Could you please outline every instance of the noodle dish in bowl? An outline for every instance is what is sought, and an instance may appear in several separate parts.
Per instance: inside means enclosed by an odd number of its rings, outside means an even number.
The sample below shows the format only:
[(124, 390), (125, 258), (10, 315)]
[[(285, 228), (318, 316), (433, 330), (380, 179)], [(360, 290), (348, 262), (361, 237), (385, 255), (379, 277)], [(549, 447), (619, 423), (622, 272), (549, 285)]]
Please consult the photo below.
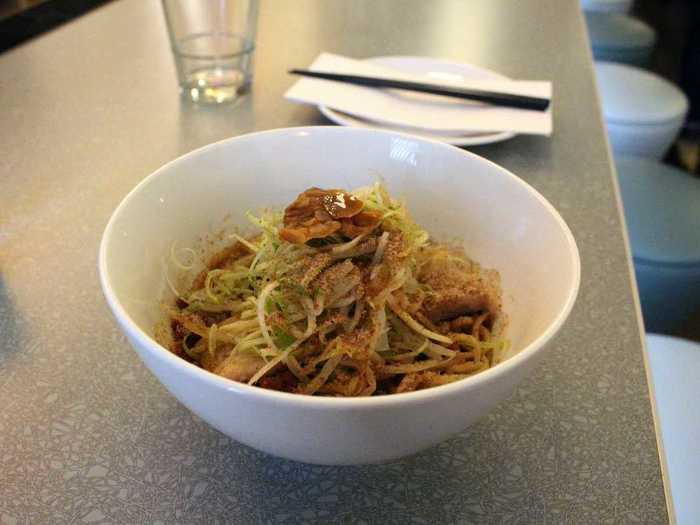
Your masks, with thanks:
[(161, 383), (185, 406), (219, 431), (242, 443), (277, 456), (316, 464), (357, 464), (389, 461), (421, 451), (462, 431), (508, 397), (536, 366), (547, 366), (546, 354), (557, 349), (550, 343), (572, 310), (580, 280), (580, 261), (573, 235), (555, 208), (522, 179), (491, 162), (451, 146), (398, 133), (354, 128), (312, 127), (274, 130), (236, 137), (206, 146), (172, 161), (144, 179), (118, 206), (106, 227), (100, 248), (99, 265), (101, 283), (108, 305), (133, 348)]

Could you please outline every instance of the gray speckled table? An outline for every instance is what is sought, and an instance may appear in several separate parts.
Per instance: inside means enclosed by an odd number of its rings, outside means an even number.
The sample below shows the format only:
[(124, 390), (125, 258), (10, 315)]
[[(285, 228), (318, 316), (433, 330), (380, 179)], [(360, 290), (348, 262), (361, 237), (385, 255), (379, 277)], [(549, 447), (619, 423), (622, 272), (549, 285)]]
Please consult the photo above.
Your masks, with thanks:
[[(263, 0), (254, 91), (236, 107), (196, 108), (180, 102), (158, 1), (122, 0), (0, 56), (0, 121), (3, 125), (0, 187), (0, 523), (183, 523), (332, 522), (421, 523), (664, 523), (668, 519), (644, 365), (639, 326), (619, 210), (594, 87), (590, 58), (577, 0), (385, 1)], [(293, 80), (284, 73), (289, 66), (305, 66), (321, 49), (353, 56), (416, 54), (468, 60), (519, 78), (553, 79), (555, 91), (555, 134), (551, 139), (523, 137), (474, 151), (507, 167), (533, 185), (557, 206), (577, 237), (583, 264), (583, 278), (578, 304), (543, 365), (509, 400), (468, 431), (421, 455), (383, 466), (333, 468), (302, 465), (272, 458), (229, 440), (194, 417), (167, 393), (140, 363), (112, 321), (99, 289), (96, 260), (99, 238), (113, 208), (138, 181), (166, 161), (209, 142), (248, 131), (323, 122), (315, 110), (286, 102), (280, 97)]]

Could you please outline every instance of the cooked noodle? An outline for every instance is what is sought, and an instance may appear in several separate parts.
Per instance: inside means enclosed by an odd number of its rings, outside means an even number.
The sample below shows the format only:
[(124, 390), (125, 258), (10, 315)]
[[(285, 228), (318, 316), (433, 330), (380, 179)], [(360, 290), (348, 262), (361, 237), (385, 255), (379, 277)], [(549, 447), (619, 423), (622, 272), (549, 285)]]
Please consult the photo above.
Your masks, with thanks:
[[(193, 280), (189, 293), (179, 294), (167, 275), (168, 285), (177, 296), (176, 304), (164, 306), (173, 330), (169, 348), (176, 354), (212, 372), (234, 380), (267, 388), (310, 395), (359, 396), (399, 393), (446, 384), (480, 372), (498, 363), (508, 343), (501, 337), (505, 321), (501, 309), (501, 294), (496, 271), (484, 270), (456, 248), (434, 243), (410, 218), (404, 204), (390, 197), (381, 183), (354, 193), (313, 188), (301, 194), (282, 214), (270, 212), (250, 219), (262, 232), (245, 238), (235, 233), (233, 244), (211, 258), (204, 271)], [(181, 271), (193, 268), (195, 250), (172, 248), (173, 265)], [(187, 262), (178, 259), (178, 253), (187, 254)]]

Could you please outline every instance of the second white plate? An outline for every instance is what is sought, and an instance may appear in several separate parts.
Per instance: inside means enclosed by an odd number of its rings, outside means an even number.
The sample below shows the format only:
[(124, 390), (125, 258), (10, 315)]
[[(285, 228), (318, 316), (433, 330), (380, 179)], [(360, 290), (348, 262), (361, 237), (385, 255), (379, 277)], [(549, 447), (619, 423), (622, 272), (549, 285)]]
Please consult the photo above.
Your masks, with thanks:
[[(424, 76), (433, 80), (493, 79), (508, 80), (508, 78), (492, 71), (465, 63), (421, 57), (405, 56), (386, 56), (366, 59), (367, 61), (406, 72), (411, 74)], [(353, 127), (383, 129), (405, 132), (422, 137), (440, 141), (459, 146), (481, 145), (503, 141), (515, 136), (514, 132), (481, 133), (467, 134), (455, 136), (451, 134), (429, 133), (423, 130), (415, 130), (405, 127), (381, 124), (332, 109), (322, 105), (317, 108), (328, 119), (338, 124)]]

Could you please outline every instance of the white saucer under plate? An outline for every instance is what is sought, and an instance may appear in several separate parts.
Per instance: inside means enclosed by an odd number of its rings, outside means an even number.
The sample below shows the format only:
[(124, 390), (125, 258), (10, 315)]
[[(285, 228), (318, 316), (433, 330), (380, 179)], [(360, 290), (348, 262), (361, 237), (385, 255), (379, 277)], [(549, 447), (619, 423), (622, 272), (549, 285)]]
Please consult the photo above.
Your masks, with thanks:
[[(383, 66), (392, 68), (412, 74), (424, 76), (432, 80), (461, 80), (466, 79), (495, 80), (510, 80), (509, 78), (489, 70), (465, 63), (421, 57), (405, 56), (387, 56), (365, 59), (368, 61)], [(478, 133), (455, 136), (447, 132), (444, 134), (427, 132), (423, 130), (414, 130), (407, 127), (386, 125), (335, 110), (320, 104), (317, 109), (328, 119), (338, 124), (353, 127), (381, 129), (406, 132), (422, 137), (440, 141), (459, 146), (467, 146), (487, 144), (503, 141), (515, 137), (515, 132)]]

